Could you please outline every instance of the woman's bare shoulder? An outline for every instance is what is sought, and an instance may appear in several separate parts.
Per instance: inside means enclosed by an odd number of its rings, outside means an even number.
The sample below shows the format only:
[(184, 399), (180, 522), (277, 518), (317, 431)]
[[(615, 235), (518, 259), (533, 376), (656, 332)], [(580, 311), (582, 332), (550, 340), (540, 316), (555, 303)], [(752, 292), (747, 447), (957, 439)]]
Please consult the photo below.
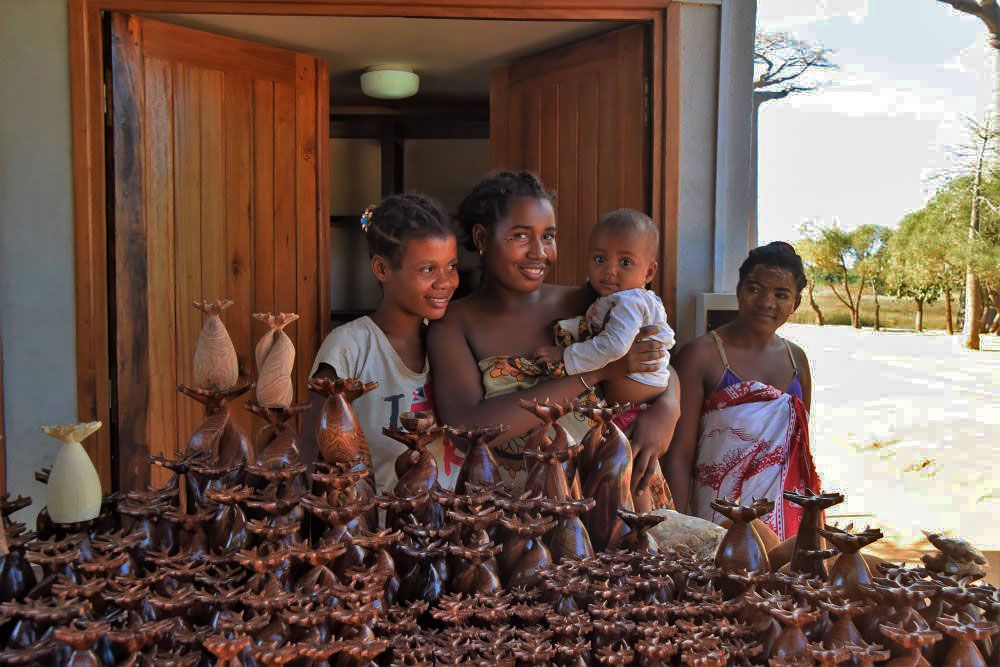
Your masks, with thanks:
[(572, 286), (545, 284), (542, 286), (544, 301), (553, 307), (570, 312), (582, 312), (596, 298), (589, 286)]
[(704, 366), (706, 362), (711, 363), (718, 355), (713, 337), (709, 334), (704, 334), (685, 343), (672, 356), (672, 363), (679, 368), (683, 366), (689, 369)]

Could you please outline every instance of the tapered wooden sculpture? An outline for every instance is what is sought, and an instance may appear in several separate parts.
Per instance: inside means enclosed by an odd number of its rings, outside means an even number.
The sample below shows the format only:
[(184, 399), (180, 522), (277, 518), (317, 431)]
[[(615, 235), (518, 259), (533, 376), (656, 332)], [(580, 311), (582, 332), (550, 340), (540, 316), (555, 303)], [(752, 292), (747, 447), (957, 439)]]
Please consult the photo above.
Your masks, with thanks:
[(505, 530), (504, 547), (499, 556), (498, 561), (502, 583), (508, 588), (521, 587), (529, 589), (537, 585), (541, 578), (541, 569), (551, 564), (551, 553), (541, 538), (555, 527), (557, 521), (542, 516), (525, 514), (521, 516), (502, 517), (501, 522)]
[[(751, 522), (773, 511), (774, 502), (764, 498), (754, 500), (750, 506), (743, 506), (727, 500), (716, 500), (711, 503), (712, 508), (732, 521), (717, 550), (714, 563), (726, 573), (757, 573), (770, 571), (770, 564), (763, 542)], [(736, 584), (730, 578), (724, 588), (729, 595), (738, 594), (743, 588)]]
[(401, 512), (412, 513), (419, 522), (432, 528), (440, 527), (444, 520), (444, 510), (438, 502), (431, 497), (431, 491), (438, 488), (438, 465), (433, 455), (428, 449), (428, 445), (444, 433), (444, 428), (435, 426), (433, 414), (429, 412), (405, 412), (399, 418), (401, 429), (383, 429), (383, 434), (403, 444), (408, 448), (395, 461), (397, 482), (393, 490), (391, 501), (386, 504), (386, 526), (399, 527)]
[(102, 427), (101, 421), (93, 422), (66, 424), (42, 427), (42, 432), (61, 441), (63, 445), (50, 472), (47, 485), (47, 504), (49, 517), (57, 524), (69, 524), (96, 519), (100, 512), (102, 492), (99, 476), (89, 456), (80, 443)]
[(822, 526), (822, 513), (827, 509), (844, 501), (844, 496), (839, 493), (816, 493), (807, 488), (804, 492), (785, 491), (783, 495), (786, 500), (801, 506), (804, 510), (798, 533), (795, 540), (793, 553), (789, 568), (792, 572), (814, 575), (826, 580), (827, 572), (823, 559), (814, 555), (810, 556), (809, 552), (824, 549), (825, 545), (818, 531)]
[(501, 434), (509, 430), (510, 426), (503, 425), (469, 429), (448, 427), (449, 433), (470, 442), (470, 448), (466, 456), (455, 485), (455, 492), (459, 494), (468, 493), (468, 485), (495, 485), (501, 481), (498, 465), (488, 444), (492, 440)]
[(857, 597), (859, 593), (858, 586), (862, 584), (870, 585), (872, 581), (871, 570), (860, 552), (862, 548), (884, 537), (880, 529), (867, 528), (856, 534), (828, 525), (825, 529), (818, 529), (819, 534), (826, 538), (833, 548), (822, 553), (827, 557), (839, 553), (839, 556), (830, 569), (829, 580), (832, 585), (839, 587), (848, 596)]
[[(246, 433), (231, 417), (230, 402), (250, 389), (251, 383), (246, 383), (223, 390), (213, 390), (189, 387), (184, 385), (177, 387), (180, 392), (204, 405), (206, 419), (196, 430), (189, 440), (183, 458), (198, 462), (190, 465), (185, 477), (188, 482), (187, 495), (189, 506), (201, 503), (211, 476), (221, 486), (237, 483), (240, 479), (243, 465), (248, 461), (250, 454), (250, 444)], [(195, 468), (208, 469), (218, 473), (207, 476)]]
[[(558, 403), (547, 399), (543, 401), (534, 401), (520, 400), (520, 406), (537, 417), (542, 423), (530, 432), (525, 440), (525, 451), (541, 453), (566, 450), (576, 452), (580, 449), (570, 433), (557, 421), (574, 410), (573, 402)], [(545, 490), (543, 478), (548, 478), (544, 459), (528, 455), (525, 462), (527, 472), (524, 488), (530, 490), (537, 490), (547, 497), (556, 498), (551, 492)], [(580, 499), (582, 495), (582, 487), (575, 458), (571, 456), (561, 461), (569, 493), (568, 499)]]
[(255, 348), (255, 359), (257, 368), (256, 397), (258, 405), (269, 408), (286, 408), (291, 405), (293, 398), (293, 387), (291, 376), (295, 359), (295, 349), (293, 343), (284, 330), (287, 325), (297, 320), (299, 316), (293, 313), (280, 313), (276, 315), (269, 313), (255, 313), (253, 317), (267, 325), (269, 329), (258, 342)]
[(350, 403), (378, 387), (378, 382), (363, 383), (357, 378), (317, 378), (309, 381), (309, 388), (326, 397), (317, 426), (317, 443), (322, 459), (327, 462), (340, 465), (348, 465), (352, 469), (366, 468), (372, 470), (371, 455), (365, 437), (357, 417)]
[(221, 313), (233, 304), (233, 300), (224, 299), (213, 302), (205, 301), (195, 301), (193, 305), (206, 315), (196, 347), (193, 360), (195, 385), (200, 388), (215, 391), (224, 391), (234, 386), (239, 378), (239, 367), (236, 351), (228, 332), (220, 317)]
[(635, 511), (631, 489), (632, 471), (632, 450), (629, 441), (621, 430), (612, 420), (631, 406), (619, 405), (614, 407), (595, 409), (582, 406), (577, 408), (588, 416), (603, 423), (604, 435), (591, 460), (586, 468), (581, 467), (583, 497), (596, 500), (595, 507), (583, 518), (594, 548), (599, 551), (617, 548), (630, 529), (618, 514), (618, 510)]

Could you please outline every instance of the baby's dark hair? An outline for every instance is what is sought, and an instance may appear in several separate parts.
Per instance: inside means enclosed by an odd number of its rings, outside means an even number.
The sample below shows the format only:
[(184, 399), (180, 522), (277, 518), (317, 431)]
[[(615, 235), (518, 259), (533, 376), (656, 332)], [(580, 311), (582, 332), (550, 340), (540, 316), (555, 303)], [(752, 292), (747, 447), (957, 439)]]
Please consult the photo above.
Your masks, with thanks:
[(511, 199), (517, 197), (528, 197), (548, 201), (555, 201), (555, 194), (546, 190), (542, 184), (534, 174), (528, 171), (498, 171), (490, 174), (478, 183), (460, 204), (458, 211), (458, 219), (466, 235), (465, 247), (469, 250), (477, 250), (471, 232), (476, 223), (483, 225), (487, 230), (491, 229), (508, 214)]
[(739, 281), (741, 285), (756, 265), (765, 265), (787, 270), (791, 273), (794, 279), (799, 293), (807, 286), (807, 280), (801, 258), (790, 243), (775, 241), (763, 246), (757, 247), (751, 250), (747, 258), (739, 268)]
[(634, 209), (623, 208), (605, 214), (598, 222), (594, 230), (621, 231), (635, 231), (650, 237), (651, 245), (654, 256), (659, 246), (660, 236), (659, 229), (650, 216)]
[(368, 215), (365, 232), (368, 251), (370, 258), (378, 255), (385, 258), (394, 268), (400, 265), (407, 244), (410, 240), (425, 238), (444, 238), (450, 236), (457, 236), (457, 225), (447, 213), (439, 202), (432, 198), (418, 193), (392, 195), (382, 200)]

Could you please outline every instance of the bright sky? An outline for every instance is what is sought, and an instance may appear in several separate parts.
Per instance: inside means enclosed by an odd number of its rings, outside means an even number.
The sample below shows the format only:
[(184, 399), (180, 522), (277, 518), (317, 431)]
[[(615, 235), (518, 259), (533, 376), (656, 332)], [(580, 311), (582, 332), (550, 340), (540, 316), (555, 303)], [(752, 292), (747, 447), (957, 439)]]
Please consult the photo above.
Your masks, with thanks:
[(936, 0), (758, 0), (758, 27), (762, 30), (782, 30), (834, 50), (833, 59), (841, 68), (822, 75), (828, 82), (821, 91), (767, 103), (760, 110), (760, 242), (796, 239), (803, 220), (838, 221), (845, 229), (867, 223), (895, 226), (903, 215), (922, 206), (929, 193), (928, 174), (948, 165), (948, 148), (963, 143), (962, 118), (972, 116), (982, 118), (991, 103), (994, 77), (994, 54), (988, 46), (986, 28), (977, 18), (965, 15)]

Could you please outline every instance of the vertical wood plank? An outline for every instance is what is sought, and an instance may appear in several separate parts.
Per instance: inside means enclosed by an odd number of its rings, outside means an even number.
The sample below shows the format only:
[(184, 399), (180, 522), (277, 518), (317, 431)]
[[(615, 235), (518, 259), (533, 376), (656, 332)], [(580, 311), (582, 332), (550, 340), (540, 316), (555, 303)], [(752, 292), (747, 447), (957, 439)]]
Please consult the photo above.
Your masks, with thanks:
[(133, 405), (146, 407), (150, 397), (148, 320), (147, 227), (143, 207), (144, 199), (142, 135), (144, 104), (144, 85), (141, 49), (141, 29), (138, 19), (114, 13), (111, 17), (112, 51), (114, 201), (114, 278), (116, 341), (116, 391), (118, 398), (117, 425), (119, 484), (125, 488), (144, 488), (149, 482), (149, 423), (146, 409), (130, 409)]
[[(598, 175), (597, 185), (598, 201), (598, 217), (621, 206), (621, 169), (621, 153), (626, 150), (621, 144), (623, 119), (617, 118), (618, 102), (618, 71), (602, 71), (598, 76), (597, 119)], [(632, 159), (639, 159), (634, 154)]]
[(525, 123), (526, 135), (525, 140), (524, 167), (537, 175), (541, 167), (542, 96), (540, 88), (535, 88), (530, 91), (525, 109)]
[[(200, 72), (184, 63), (175, 63), (174, 68), (174, 136), (175, 184), (174, 206), (175, 214), (175, 325), (177, 333), (175, 355), (178, 383), (193, 384), (193, 356), (201, 325), (201, 318), (191, 303), (202, 298), (201, 187), (201, 155)], [(178, 397), (178, 447), (183, 445), (201, 421), (203, 411), (197, 402), (187, 397)]]
[[(225, 250), (224, 261), (226, 285), (225, 295), (236, 302), (229, 310), (233, 311), (227, 322), (227, 327), (236, 349), (241, 377), (254, 376), (252, 353), (253, 347), (251, 325), (253, 307), (252, 260), (253, 256), (252, 201), (252, 80), (241, 74), (225, 73), (224, 78), (224, 99), (223, 122), (224, 134)], [(250, 434), (257, 424), (248, 411), (237, 409), (233, 411), (235, 420)]]
[[(151, 454), (170, 457), (178, 447), (177, 418), (177, 372), (175, 356), (175, 284), (173, 144), (173, 72), (170, 62), (147, 58), (145, 64), (144, 147), (146, 162), (144, 194), (148, 233), (148, 279), (149, 363), (150, 389), (148, 414)], [(162, 487), (172, 476), (165, 468), (151, 467), (151, 484)]]
[[(275, 218), (274, 195), (275, 163), (274, 142), (275, 135), (274, 118), (274, 83), (264, 80), (254, 80), (253, 85), (253, 244), (253, 308), (255, 312), (275, 312)], [(253, 325), (255, 331), (254, 340), (265, 332), (266, 326), (256, 321)]]
[[(200, 78), (201, 144), (201, 195), (202, 299), (214, 300), (228, 297), (226, 277), (226, 197), (223, 108), (224, 100), (224, 73), (217, 70), (199, 69)], [(228, 328), (237, 315), (237, 305), (226, 310), (222, 317)]]
[[(274, 184), (273, 188), (274, 210), (274, 307), (277, 312), (296, 312), (296, 241), (295, 206), (296, 200), (295, 91), (293, 87), (285, 84), (276, 84), (274, 94)], [(299, 323), (293, 323), (292, 327), (298, 327)], [(290, 330), (289, 335), (295, 338)]]
[(680, 101), (681, 89), (680, 62), (681, 53), (680, 49), (681, 5), (671, 5), (667, 11), (665, 26), (665, 65), (664, 120), (663, 187), (664, 208), (661, 249), (660, 282), (660, 293), (669, 316), (676, 320), (678, 311), (677, 286), (677, 263), (678, 251), (680, 144)]
[[(577, 248), (588, 248), (590, 229), (595, 225), (600, 214), (598, 203), (598, 183), (599, 179), (598, 152), (598, 99), (599, 93), (598, 76), (594, 74), (581, 80), (579, 84), (578, 173), (578, 219), (581, 223), (576, 230)], [(586, 253), (578, 253), (577, 267), (585, 267)]]
[(316, 59), (306, 55), (296, 55), (296, 114), (295, 118), (296, 138), (296, 178), (297, 276), (297, 311), (300, 317), (297, 323), (297, 354), (311, 362), (298, 364), (297, 387), (305, 387), (312, 361), (319, 347), (319, 326), (317, 314), (319, 303), (318, 279), (321, 273), (318, 266), (319, 226), (330, 222), (318, 220), (317, 195), (317, 145), (318, 135), (316, 105), (317, 82)]
[[(327, 222), (330, 218), (329, 130), (330, 106), (330, 79), (328, 66), (325, 61), (316, 58), (316, 131), (318, 167), (317, 172), (317, 197), (318, 211), (317, 226), (319, 237), (317, 252), (317, 287), (319, 294), (318, 325), (318, 343), (322, 342), (328, 332), (332, 329), (331, 312), (331, 292), (332, 288), (329, 274), (330, 258), (330, 226)], [(311, 366), (312, 359), (300, 359), (298, 363), (300, 368), (303, 364)], [(306, 397), (305, 388), (295, 394)]]
[(620, 130), (619, 171), (619, 207), (627, 207), (650, 213), (647, 195), (649, 174), (647, 166), (648, 162), (648, 110), (644, 109), (644, 84), (647, 73), (644, 45), (646, 26), (638, 25), (619, 31), (618, 62), (618, 92), (617, 99), (620, 106), (616, 114)]
[(529, 98), (528, 94), (520, 91), (516, 92), (511, 91), (508, 116), (508, 125), (509, 129), (507, 150), (506, 152), (507, 160), (505, 165), (509, 170), (526, 169), (525, 156), (525, 147), (527, 140), (527, 109)]
[(558, 194), (558, 234), (559, 262), (562, 268), (559, 274), (559, 281), (568, 284), (580, 284), (585, 275), (586, 259), (586, 245), (580, 245), (580, 227), (588, 223), (580, 218), (578, 205), (580, 196), (578, 171), (579, 147), (579, 114), (580, 108), (579, 83), (576, 79), (558, 83), (558, 168), (557, 179), (553, 184)]
[[(539, 91), (538, 97), (539, 103), (538, 112), (539, 140), (538, 175), (543, 184), (550, 189), (556, 188), (559, 180), (559, 108), (561, 103), (558, 84), (554, 82), (545, 84)], [(572, 256), (567, 260), (557, 260), (554, 282), (567, 285), (573, 276), (567, 270), (566, 265), (568, 260), (572, 265)], [(562, 210), (557, 197), (557, 223), (562, 226)]]

